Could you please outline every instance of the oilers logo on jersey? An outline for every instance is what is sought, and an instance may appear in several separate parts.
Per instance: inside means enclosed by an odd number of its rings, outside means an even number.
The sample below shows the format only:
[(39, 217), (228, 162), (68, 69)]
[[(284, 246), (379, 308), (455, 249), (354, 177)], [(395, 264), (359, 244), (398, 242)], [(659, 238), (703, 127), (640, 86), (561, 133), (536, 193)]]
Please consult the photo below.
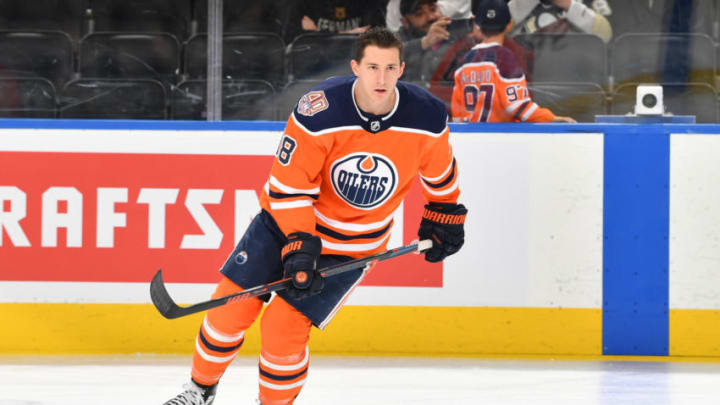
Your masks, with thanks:
[(347, 155), (336, 160), (331, 166), (331, 181), (334, 189), (338, 196), (352, 206), (361, 209), (371, 209), (384, 203), (394, 192), (397, 185), (398, 173), (392, 161), (383, 155), (371, 153), (361, 152)]

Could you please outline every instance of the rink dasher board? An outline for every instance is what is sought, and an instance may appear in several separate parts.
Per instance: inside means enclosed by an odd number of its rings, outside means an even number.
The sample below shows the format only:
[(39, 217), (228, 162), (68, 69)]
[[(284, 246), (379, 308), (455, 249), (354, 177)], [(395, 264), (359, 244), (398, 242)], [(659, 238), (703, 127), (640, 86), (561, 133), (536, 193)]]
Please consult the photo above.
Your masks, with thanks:
[[(320, 339), (319, 351), (344, 352), (352, 349), (345, 343), (358, 326), (343, 320), (343, 311), (356, 320), (376, 320), (380, 315), (392, 326), (410, 322), (407, 328), (428, 325), (418, 333), (439, 333), (447, 343), (418, 338), (410, 352), (441, 353), (555, 353), (598, 354), (602, 351), (603, 261), (603, 172), (605, 168), (603, 133), (622, 130), (624, 126), (512, 125), (465, 126), (451, 125), (453, 147), (459, 162), (463, 202), (470, 208), (467, 245), (461, 253), (447, 261), (441, 272), (441, 286), (402, 286), (403, 280), (390, 280), (388, 285), (360, 286), (336, 321), (336, 331)], [(0, 149), (16, 151), (196, 155), (227, 155), (235, 152), (234, 142), (242, 142), (242, 154), (272, 155), (283, 123), (230, 123), (191, 125), (128, 122), (129, 129), (115, 129), (119, 123), (47, 121), (46, 126), (59, 128), (15, 128), (0, 131)], [(702, 198), (687, 192), (701, 177), (682, 177), (681, 167), (704, 162), (673, 153), (675, 148), (710, 150), (707, 144), (718, 144), (714, 136), (692, 137), (684, 133), (672, 136), (670, 204), (669, 275), (669, 354), (718, 355), (716, 347), (703, 343), (716, 333), (717, 296), (706, 290), (717, 276), (701, 265), (713, 255), (696, 256), (690, 247), (700, 231), (712, 232), (713, 221), (689, 221)], [(5, 302), (15, 315), (36, 313), (38, 303), (76, 314), (78, 327), (87, 323), (85, 310), (136, 314), (131, 321), (153, 317), (145, 310), (144, 282), (37, 280), (11, 280), (0, 282), (0, 302)], [(206, 298), (213, 283), (182, 282), (170, 285), (181, 301), (191, 302)], [(388, 345), (389, 337), (372, 337), (364, 347), (402, 353), (405, 349)], [(107, 338), (103, 344), (87, 340), (73, 351), (115, 352)], [(185, 347), (145, 347), (139, 341), (134, 351), (184, 351)], [(223, 235), (225, 241), (235, 238), (242, 225), (230, 218), (233, 225)], [(683, 189), (687, 207), (683, 210), (675, 190)], [(704, 131), (720, 133), (720, 127), (686, 126)], [(468, 327), (468, 319), (479, 319), (484, 325)], [(10, 341), (4, 351), (24, 350)], [(457, 341), (461, 331), (473, 339), (468, 342)], [(396, 223), (403, 228), (406, 238), (412, 225)], [(711, 160), (707, 158), (701, 169), (713, 168)], [(49, 351), (73, 347), (69, 342)], [(0, 252), (8, 246), (6, 233)], [(490, 333), (497, 335), (497, 341), (487, 340)], [(197, 326), (186, 326), (192, 336)], [(713, 252), (711, 242), (704, 253)], [(84, 303), (80, 307), (61, 303)], [(519, 332), (524, 325), (530, 335)], [(121, 330), (126, 334), (132, 322)], [(684, 263), (682, 272), (676, 263)], [(637, 125), (630, 132), (640, 132)], [(693, 274), (704, 275), (700, 281)], [(694, 269), (688, 272), (686, 262)]]

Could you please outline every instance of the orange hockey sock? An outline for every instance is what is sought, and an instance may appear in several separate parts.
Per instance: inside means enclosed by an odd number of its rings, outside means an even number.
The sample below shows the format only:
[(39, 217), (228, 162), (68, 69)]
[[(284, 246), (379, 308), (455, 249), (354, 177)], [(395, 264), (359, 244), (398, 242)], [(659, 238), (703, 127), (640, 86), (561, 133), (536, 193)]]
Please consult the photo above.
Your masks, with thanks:
[(309, 352), (307, 347), (311, 326), (311, 321), (281, 298), (276, 296), (266, 309), (261, 320), (261, 351), (259, 359), (259, 382), (260, 400), (263, 405), (291, 405), (303, 387), (307, 376), (309, 364)]
[[(192, 379), (201, 384), (210, 385), (217, 383), (227, 367), (232, 361), (244, 341), (244, 332), (254, 322), (262, 308), (263, 301), (257, 298), (251, 298), (208, 310), (196, 339), (192, 370)], [(215, 298), (242, 291), (240, 287), (224, 276), (211, 297)]]

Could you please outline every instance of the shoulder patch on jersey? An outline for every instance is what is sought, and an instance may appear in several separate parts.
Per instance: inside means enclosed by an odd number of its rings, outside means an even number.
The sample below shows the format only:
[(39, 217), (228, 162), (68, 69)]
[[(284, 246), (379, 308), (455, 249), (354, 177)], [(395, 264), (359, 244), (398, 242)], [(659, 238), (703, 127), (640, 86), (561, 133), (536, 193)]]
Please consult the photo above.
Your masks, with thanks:
[(298, 103), (297, 110), (299, 114), (306, 116), (312, 116), (320, 112), (325, 110), (329, 107), (329, 103), (325, 95), (324, 91), (312, 91), (307, 93), (302, 97)]

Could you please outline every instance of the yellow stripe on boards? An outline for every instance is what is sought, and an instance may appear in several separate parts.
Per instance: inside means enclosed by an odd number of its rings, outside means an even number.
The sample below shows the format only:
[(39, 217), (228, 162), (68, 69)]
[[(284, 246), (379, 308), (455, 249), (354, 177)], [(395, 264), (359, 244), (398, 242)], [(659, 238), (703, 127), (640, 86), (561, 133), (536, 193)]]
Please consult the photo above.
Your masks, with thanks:
[(162, 317), (152, 305), (146, 304), (0, 304), (0, 319), (3, 325), (14, 325), (0, 330), (0, 353), (65, 354), (116, 354), (139, 353), (191, 353), (194, 347), (195, 338), (204, 314), (199, 314), (170, 321)]
[(311, 348), (321, 349), (323, 353), (344, 354), (367, 354), (380, 353), (405, 355), (551, 354), (601, 355), (602, 322), (600, 309), (579, 309), (496, 307), (395, 307), (349, 306), (342, 309), (338, 315), (323, 332), (313, 330)]
[(670, 310), (669, 321), (669, 339), (670, 343), (669, 354), (672, 356), (720, 356), (720, 310), (682, 310), (676, 309)]
[[(320, 354), (420, 355), (462, 355), (473, 356), (497, 354), (601, 355), (601, 309), (589, 309), (466, 307), (403, 307), (349, 306), (342, 309), (325, 331), (312, 330), (311, 352)], [(0, 304), (0, 320), (5, 327), (0, 328), (0, 354), (74, 354), (191, 353), (203, 314), (172, 320), (164, 319), (150, 304)], [(259, 334), (258, 322), (246, 333), (246, 341), (241, 353), (254, 354), (259, 351)]]

